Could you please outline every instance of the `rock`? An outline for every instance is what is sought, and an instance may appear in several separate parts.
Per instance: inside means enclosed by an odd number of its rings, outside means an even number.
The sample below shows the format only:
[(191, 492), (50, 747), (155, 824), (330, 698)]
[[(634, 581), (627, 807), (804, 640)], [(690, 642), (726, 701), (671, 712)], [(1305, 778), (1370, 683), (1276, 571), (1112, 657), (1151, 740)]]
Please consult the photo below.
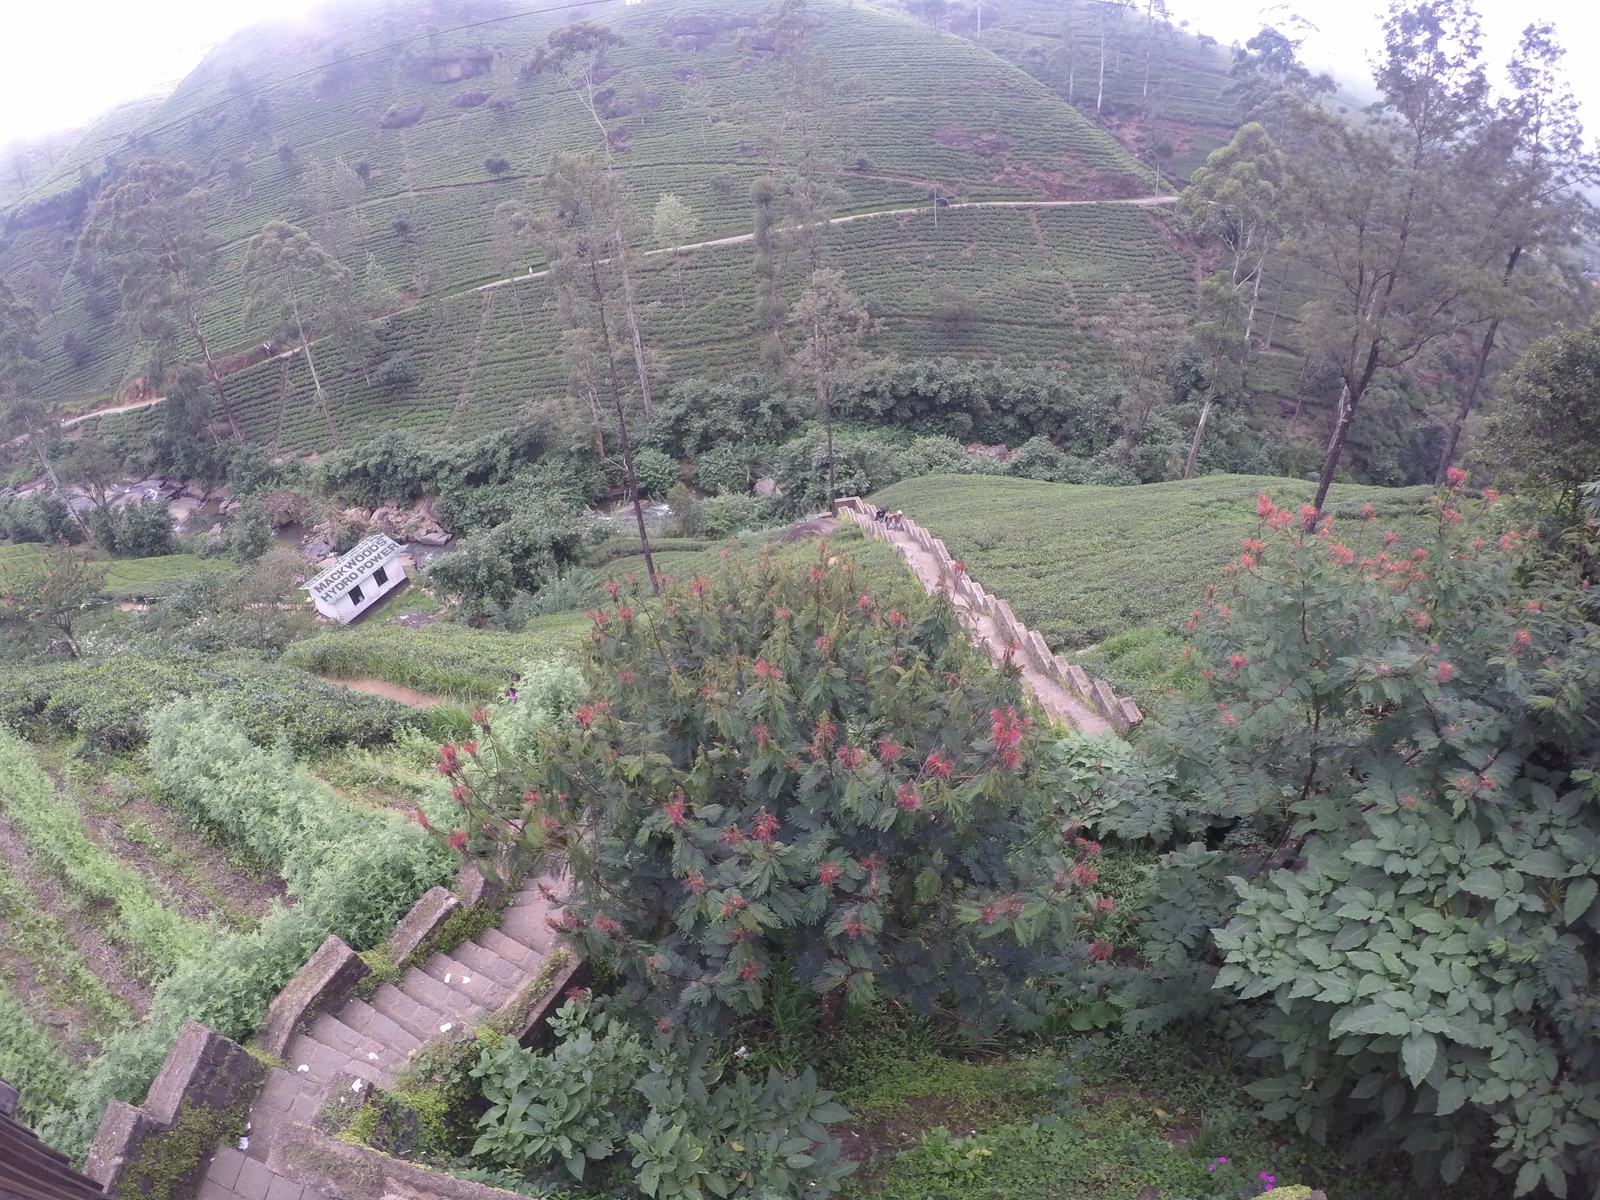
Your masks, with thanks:
[(53, 640), (48, 647), (50, 653), (57, 654), (70, 657), (74, 655), (74, 649), (71, 642), (64, 640)]
[(395, 624), (409, 628), (419, 628), (436, 623), (436, 618), (431, 615), (422, 613), (407, 613), (396, 618)]
[(292, 491), (280, 489), (268, 494), (260, 503), (265, 518), (272, 527), (277, 528), (306, 521), (310, 515), (309, 503), (302, 497)]
[(447, 545), (452, 539), (452, 535), (441, 527), (437, 522), (429, 521), (422, 526), (413, 530), (408, 533), (407, 540), (423, 545), (438, 547)]
[(762, 477), (754, 483), (754, 494), (761, 497), (769, 498), (783, 495), (775, 477)]
[(301, 554), (309, 561), (313, 563), (318, 563), (334, 555), (334, 548), (331, 542), (325, 536), (314, 536), (305, 540), (300, 547)]
[(196, 513), (203, 502), (198, 498), (191, 497), (186, 494), (170, 504), (169, 510), (175, 523), (182, 527)]
[(197, 501), (205, 501), (207, 492), (196, 480), (189, 480), (183, 484), (181, 493), (183, 497)]

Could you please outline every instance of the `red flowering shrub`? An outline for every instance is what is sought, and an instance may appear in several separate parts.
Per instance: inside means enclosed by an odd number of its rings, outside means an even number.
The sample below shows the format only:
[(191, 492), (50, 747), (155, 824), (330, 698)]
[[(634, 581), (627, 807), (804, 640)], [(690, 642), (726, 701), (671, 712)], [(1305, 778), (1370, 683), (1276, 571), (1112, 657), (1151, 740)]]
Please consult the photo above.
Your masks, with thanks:
[(1600, 1172), (1600, 989), (1600, 787), (1600, 628), (1586, 618), (1582, 584), (1564, 564), (1540, 562), (1534, 539), (1494, 528), (1493, 500), (1464, 497), (1454, 471), (1420, 546), (1371, 527), (1335, 532), (1326, 518), (1313, 531), (1261, 497), (1259, 537), (1189, 624), (1190, 650), (1207, 690), (1159, 710), (1140, 738), (1144, 755), (1090, 822), (1107, 833), (1154, 838), (1172, 848), (1141, 915), (1144, 966), (1119, 1002), (1146, 1026), (1206, 1002), (1230, 1004), (1241, 1047), (1270, 1066), (1251, 1088), (1269, 1118), (1294, 1121), (1304, 1133), (1348, 1139), (1359, 1153), (1399, 1145), (1416, 1155), (1419, 1172), (1454, 1179), (1491, 1166), (1515, 1176), (1515, 1190), (1589, 1194)]
[[(593, 691), (572, 719), (546, 731), (536, 769), (525, 765), (475, 783), (471, 805), (506, 834), (563, 855), (575, 875), (576, 899), (567, 909), (590, 953), (606, 957), (643, 989), (653, 1016), (680, 1026), (758, 1010), (775, 971), (790, 963), (799, 980), (820, 992), (842, 987), (858, 998), (878, 991), (989, 1018), (1003, 1013), (1042, 971), (1041, 963), (1094, 925), (1090, 844), (1066, 845), (1051, 803), (1056, 761), (1014, 671), (998, 672), (974, 652), (946, 601), (916, 594), (874, 595), (855, 564), (822, 550), (812, 563), (729, 564), (717, 577), (672, 586), (630, 616), (595, 613), (587, 674)], [(507, 822), (525, 814), (524, 793), (571, 795), (571, 805), (529, 802), (558, 829)], [(1056, 877), (1063, 886), (1029, 890)]]

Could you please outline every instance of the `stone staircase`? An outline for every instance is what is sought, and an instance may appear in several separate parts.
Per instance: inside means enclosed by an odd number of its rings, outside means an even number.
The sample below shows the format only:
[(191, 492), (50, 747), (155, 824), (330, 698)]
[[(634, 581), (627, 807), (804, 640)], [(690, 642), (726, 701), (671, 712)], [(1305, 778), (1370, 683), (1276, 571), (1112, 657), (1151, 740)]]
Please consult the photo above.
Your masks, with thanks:
[[(198, 1200), (356, 1200), (367, 1194), (360, 1184), (296, 1169), (289, 1147), (304, 1142), (319, 1112), (345, 1089), (393, 1088), (396, 1075), (427, 1042), (480, 1024), (491, 1017), (532, 1028), (578, 969), (569, 951), (550, 960), (558, 945), (553, 923), (560, 913), (559, 882), (547, 876), (532, 880), (512, 896), (496, 927), (487, 929), (446, 952), (433, 952), (363, 998), (358, 985), (369, 969), (345, 944), (331, 937), (272, 1006), (258, 1040), (288, 1067), (272, 1067), (246, 1115), (246, 1136), (236, 1145), (220, 1145), (205, 1165)], [(438, 887), (421, 899), (390, 940), (389, 953), (399, 962), (411, 958), (461, 901)], [(519, 1009), (535, 997), (522, 993), (538, 978), (546, 1005)], [(496, 1195), (491, 1189), (450, 1180), (466, 1192)], [(231, 1045), (198, 1025), (195, 1029), (226, 1046)], [(100, 1157), (111, 1163), (111, 1146)]]

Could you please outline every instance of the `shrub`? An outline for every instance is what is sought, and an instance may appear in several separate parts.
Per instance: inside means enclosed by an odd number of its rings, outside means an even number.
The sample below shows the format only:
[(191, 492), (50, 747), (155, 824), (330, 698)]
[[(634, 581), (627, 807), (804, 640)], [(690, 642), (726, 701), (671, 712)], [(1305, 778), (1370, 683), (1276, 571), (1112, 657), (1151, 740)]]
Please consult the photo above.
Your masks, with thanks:
[(459, 604), (462, 615), (471, 620), (481, 620), (511, 603), (515, 589), (515, 569), (512, 563), (495, 545), (490, 536), (480, 534), (464, 540), (452, 552), (437, 559), (427, 571), (428, 584)]
[(771, 1071), (764, 1086), (740, 1073), (723, 1083), (721, 1070), (660, 1033), (649, 1040), (587, 998), (570, 1000), (550, 1020), (557, 1044), (540, 1054), (510, 1043), (485, 1049), (472, 1071), (489, 1105), (472, 1156), (514, 1168), (541, 1187), (565, 1190), (581, 1184), (585, 1193), (630, 1196), (689, 1196), (710, 1193), (724, 1197), (829, 1196), (855, 1165), (838, 1162), (839, 1143), (827, 1134), (827, 1126), (849, 1116), (808, 1072), (793, 1082)]
[(673, 485), (681, 480), (682, 473), (678, 462), (665, 453), (653, 447), (647, 446), (634, 451), (633, 458), (635, 477), (642, 495), (654, 499), (664, 498)]
[(31, 496), (0, 500), (0, 531), (13, 542), (52, 543), (63, 537), (71, 541), (80, 541), (82, 537), (65, 504), (53, 496), (37, 494)]
[(1582, 618), (1576, 581), (1548, 572), (1514, 531), (1494, 537), (1492, 509), (1462, 496), (1453, 482), (1435, 501), (1430, 529), (1413, 543), (1376, 527), (1302, 529), (1302, 517), (1260, 499), (1261, 524), (1223, 586), (1191, 617), (1189, 658), (1205, 683), (1203, 695), (1170, 704), (1143, 737), (1144, 765), (1128, 774), (1095, 818), (1107, 832), (1195, 843), (1168, 860), (1146, 920), (1145, 960), (1184, 986), (1157, 1020), (1191, 1009), (1212, 977), (1253, 1055), (1276, 1061), (1272, 1074), (1249, 1087), (1268, 1115), (1318, 1137), (1352, 1135), (1357, 1154), (1397, 1143), (1448, 1183), (1490, 1155), (1522, 1195), (1543, 1184), (1557, 1194), (1594, 1167), (1587, 1149), (1600, 1130), (1600, 1060), (1592, 1053), (1598, 1005), (1593, 984), (1600, 918), (1595, 871), (1600, 832), (1592, 758), (1600, 678), (1600, 629)]
[[(901, 461), (894, 444), (879, 434), (842, 432), (836, 428), (834, 438), (834, 465), (837, 496), (867, 495), (903, 478)], [(814, 430), (785, 444), (776, 451), (773, 460), (774, 471), (782, 490), (782, 503), (785, 510), (794, 515), (825, 510), (827, 503), (828, 461), (824, 433)]]
[(321, 752), (340, 745), (381, 745), (415, 717), (411, 710), (394, 702), (320, 681), (292, 668), (247, 658), (125, 655), (97, 664), (53, 664), (12, 671), (0, 684), (0, 720), (38, 737), (51, 733), (80, 734), (87, 753), (126, 753), (145, 742), (145, 713), (176, 696), (206, 695), (241, 723), (258, 744), (273, 745), (281, 738), (301, 753)]
[(772, 381), (757, 375), (741, 375), (715, 382), (687, 378), (674, 384), (665, 398), (657, 402), (647, 439), (675, 458), (695, 458), (723, 447), (779, 443), (808, 418), (811, 409)]
[(19, 1093), (17, 1115), (25, 1123), (34, 1124), (65, 1099), (67, 1085), (74, 1072), (72, 1063), (57, 1045), (49, 1033), (34, 1021), (21, 1001), (0, 980), (0, 1077), (17, 1089)]
[(485, 159), (484, 168), (490, 175), (497, 176), (504, 174), (510, 170), (509, 160), (499, 155), (492, 155)]
[(166, 504), (160, 501), (133, 502), (120, 509), (97, 508), (90, 515), (90, 523), (97, 542), (108, 552), (130, 557), (157, 557), (172, 554), (176, 549), (171, 515)]
[[(928, 600), (907, 581), (902, 596), (874, 595), (854, 562), (834, 560), (824, 546), (813, 565), (766, 560), (665, 589), (660, 606), (637, 612), (628, 601), (596, 614), (588, 663), (589, 701), (541, 740), (537, 764), (499, 756), (503, 769), (482, 779), (448, 751), (441, 767), (468, 786), (466, 829), (478, 845), (480, 823), (560, 852), (571, 865), (579, 896), (566, 908), (567, 931), (622, 972), (666, 1027), (716, 1028), (729, 1014), (759, 1010), (776, 972), (791, 972), (804, 987), (865, 1000), (876, 992), (989, 1020), (1013, 1011), (1049, 947), (1070, 947), (1099, 912), (1086, 902), (1088, 846), (1061, 846), (1059, 828), (1040, 827), (1051, 771), (1013, 670), (997, 675), (972, 649), (947, 602)], [(1022, 910), (1012, 895), (1038, 875), (1061, 884), (1048, 902)]]

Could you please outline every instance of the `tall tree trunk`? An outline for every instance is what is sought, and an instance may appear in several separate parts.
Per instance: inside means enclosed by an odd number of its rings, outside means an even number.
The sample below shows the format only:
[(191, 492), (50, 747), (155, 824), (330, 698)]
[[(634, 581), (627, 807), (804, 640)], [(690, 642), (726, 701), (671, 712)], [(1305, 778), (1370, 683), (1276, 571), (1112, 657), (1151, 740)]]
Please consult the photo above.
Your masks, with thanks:
[(615, 350), (610, 335), (603, 287), (598, 276), (598, 265), (591, 255), (588, 262), (592, 296), (596, 309), (599, 329), (608, 369), (608, 381), (618, 424), (619, 447), (622, 454), (627, 485), (630, 492), (644, 559), (654, 595), (659, 594), (660, 586), (653, 559), (634, 466), (617, 368)]
[(1264, 341), (1264, 350), (1270, 350), (1272, 345), (1275, 324), (1278, 317), (1287, 277), (1288, 267), (1286, 263), (1283, 271), (1280, 275), (1280, 280), (1277, 290), (1273, 309)]
[[(30, 431), (29, 438), (41, 463), (43, 470), (51, 485), (52, 493), (59, 495), (63, 489), (53, 466), (50, 462), (42, 441), (35, 432)], [(93, 538), (88, 527), (76, 510), (72, 508), (70, 500), (66, 502), (69, 513), (87, 542), (93, 542)]]
[(1448, 469), (1454, 460), (1464, 423), (1475, 403), (1495, 341), (1500, 320), (1496, 318), (1491, 323), (1482, 340), (1470, 380), (1453, 421), (1436, 470), (1435, 484), (1443, 485), (1446, 481)]
[(201, 330), (198, 313), (192, 306), (188, 306), (185, 313), (187, 324), (192, 336), (201, 352), (208, 379), (218, 397), (230, 427), (233, 438), (238, 441), (243, 441), (242, 435), (222, 385), (220, 373)]
[(648, 371), (637, 316), (635, 300), (622, 230), (618, 229), (615, 234), (617, 260), (622, 281), (625, 313), (631, 336), (632, 348), (645, 416), (648, 421), (653, 413)]
[(1198, 453), (1216, 392), (1214, 382), (1208, 389), (1203, 402), (1197, 425), (1186, 461), (1183, 477), (1186, 481), (1192, 477)]
[(1097, 115), (1103, 112), (1103, 88), (1105, 72), (1106, 48), (1104, 18), (1102, 14), (1102, 26), (1100, 36), (1100, 50), (1096, 106)]
[(306, 335), (298, 308), (297, 302), (291, 293), (290, 298), (297, 329), (313, 380), (315, 393), (322, 408), (330, 434), (336, 447), (341, 445), (340, 439), (331, 416), (331, 411), (317, 371), (312, 353), (310, 340)]
[[(1491, 323), (1481, 344), (1469, 385), (1452, 425), (1437, 468), (1435, 483), (1441, 485), (1446, 481), (1448, 469), (1454, 459), (1464, 423), (1476, 401), (1496, 339), (1500, 318), (1496, 317)], [(1512, 248), (1502, 278), (1502, 288), (1506, 287), (1524, 249), (1519, 245)]]
[(831, 401), (826, 381), (818, 380), (818, 402), (823, 409), (825, 420), (827, 465), (828, 471), (827, 492), (830, 516), (837, 516), (835, 461), (834, 452)]

